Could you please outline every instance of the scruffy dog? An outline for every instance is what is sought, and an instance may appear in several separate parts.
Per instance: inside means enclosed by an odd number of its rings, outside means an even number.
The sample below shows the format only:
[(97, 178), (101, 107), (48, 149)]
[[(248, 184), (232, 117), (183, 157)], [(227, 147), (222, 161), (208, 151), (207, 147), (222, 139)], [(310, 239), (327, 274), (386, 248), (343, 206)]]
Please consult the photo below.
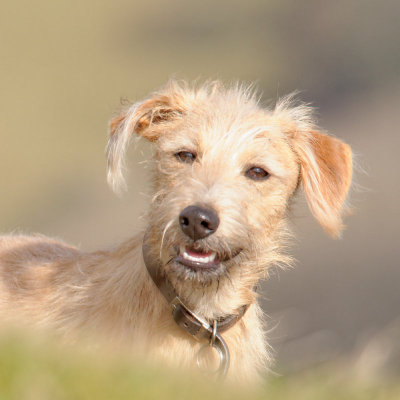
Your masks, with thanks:
[(262, 321), (262, 313), (257, 302), (256, 286), (271, 265), (289, 261), (283, 250), (288, 233), (287, 217), (290, 200), (301, 185), (313, 215), (332, 236), (338, 236), (342, 228), (342, 213), (352, 174), (352, 159), (350, 146), (317, 130), (309, 106), (295, 103), (290, 96), (280, 101), (272, 110), (261, 107), (250, 89), (237, 85), (226, 87), (216, 81), (197, 87), (171, 81), (166, 87), (142, 101), (128, 107), (110, 122), (110, 137), (107, 149), (109, 182), (116, 191), (124, 186), (123, 174), (124, 154), (132, 134), (136, 134), (154, 143), (152, 202), (146, 217), (146, 229), (115, 249), (89, 253), (42, 236), (5, 236), (0, 239), (0, 306), (3, 318), (19, 314), (29, 323), (57, 330), (67, 339), (75, 338), (77, 334), (95, 333), (115, 344), (136, 345), (149, 356), (186, 368), (203, 362), (201, 346), (209, 342), (220, 354), (219, 372), (240, 381), (254, 379), (269, 362)]

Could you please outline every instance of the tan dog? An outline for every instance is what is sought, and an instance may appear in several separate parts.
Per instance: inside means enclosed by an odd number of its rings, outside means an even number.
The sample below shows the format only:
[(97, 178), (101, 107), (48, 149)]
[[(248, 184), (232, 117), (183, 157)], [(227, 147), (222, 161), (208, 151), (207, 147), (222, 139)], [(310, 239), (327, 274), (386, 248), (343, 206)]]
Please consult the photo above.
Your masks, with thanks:
[(113, 250), (88, 253), (41, 236), (8, 236), (0, 238), (0, 306), (4, 315), (21, 314), (31, 323), (57, 330), (70, 340), (78, 333), (94, 332), (115, 343), (133, 344), (140, 342), (140, 348), (153, 358), (166, 360), (176, 366), (189, 367), (195, 365), (200, 345), (210, 340), (221, 354), (223, 367), (227, 367), (226, 346), (230, 352), (229, 376), (242, 381), (255, 378), (268, 363), (269, 359), (255, 287), (270, 266), (287, 262), (289, 258), (281, 251), (288, 233), (286, 220), (291, 199), (301, 182), (311, 210), (318, 221), (333, 236), (338, 236), (342, 228), (341, 216), (352, 175), (351, 151), (348, 145), (316, 130), (309, 106), (293, 104), (291, 96), (279, 102), (273, 111), (261, 108), (251, 91), (240, 86), (225, 88), (219, 83), (208, 83), (196, 89), (172, 81), (163, 89), (141, 102), (132, 105), (111, 121), (108, 151), (109, 181), (116, 191), (124, 184), (122, 173), (125, 150), (133, 133), (154, 142), (153, 195), (145, 230)]

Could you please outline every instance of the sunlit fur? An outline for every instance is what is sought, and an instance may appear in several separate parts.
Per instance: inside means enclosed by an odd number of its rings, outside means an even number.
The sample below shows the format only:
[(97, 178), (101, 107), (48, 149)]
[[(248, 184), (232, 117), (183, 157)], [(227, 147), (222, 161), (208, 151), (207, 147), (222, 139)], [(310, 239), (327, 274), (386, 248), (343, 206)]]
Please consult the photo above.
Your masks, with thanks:
[[(311, 211), (323, 227), (333, 236), (338, 236), (342, 227), (341, 214), (351, 179), (352, 168), (350, 147), (339, 140), (319, 132), (314, 123), (310, 107), (295, 102), (292, 96), (281, 99), (273, 109), (263, 108), (250, 88), (240, 85), (225, 87), (220, 82), (212, 82), (196, 87), (184, 83), (170, 82), (162, 89), (143, 101), (129, 106), (111, 121), (109, 142), (107, 147), (109, 183), (117, 191), (124, 187), (123, 171), (125, 151), (134, 133), (154, 143), (154, 155), (152, 162), (152, 201), (145, 218), (151, 254), (161, 262), (161, 272), (167, 276), (181, 297), (194, 312), (209, 320), (236, 312), (243, 304), (250, 304), (248, 311), (238, 323), (223, 334), (231, 352), (230, 379), (243, 382), (254, 379), (271, 363), (255, 287), (271, 265), (281, 265), (291, 262), (284, 250), (288, 235), (287, 216), (291, 198), (302, 183)], [(199, 344), (173, 322), (169, 306), (151, 280), (143, 263), (141, 252), (144, 230), (116, 248), (92, 253), (85, 253), (67, 245), (41, 236), (7, 236), (0, 239), (0, 264), (1, 268), (0, 305), (4, 317), (22, 314), (29, 323), (57, 330), (66, 340), (73, 341), (83, 334), (94, 333), (116, 346), (125, 346), (142, 352), (152, 359), (161, 359), (175, 366), (193, 367)], [(178, 220), (179, 213), (190, 204), (213, 208), (219, 216), (220, 224), (215, 233), (194, 243), (199, 249), (217, 251), (223, 261), (213, 271), (193, 271), (176, 262), (177, 250), (181, 244), (193, 245), (193, 241), (181, 231)], [(248, 178), (245, 171), (256, 166), (270, 173), (266, 180), (256, 181)], [(181, 151), (190, 151), (197, 156), (192, 164), (182, 162), (174, 155)]]

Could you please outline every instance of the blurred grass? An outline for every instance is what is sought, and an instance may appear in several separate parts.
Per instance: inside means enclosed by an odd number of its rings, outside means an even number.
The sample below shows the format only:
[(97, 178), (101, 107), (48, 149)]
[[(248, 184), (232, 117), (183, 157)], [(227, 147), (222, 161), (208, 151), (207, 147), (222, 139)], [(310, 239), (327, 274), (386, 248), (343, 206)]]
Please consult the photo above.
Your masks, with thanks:
[(337, 371), (320, 370), (299, 374), (293, 374), (282, 377), (269, 377), (259, 389), (227, 386), (208, 381), (186, 374), (163, 370), (137, 360), (131, 361), (126, 355), (118, 354), (88, 353), (76, 348), (60, 348), (52, 339), (35, 336), (28, 336), (20, 331), (13, 330), (0, 334), (0, 399), (15, 400), (61, 400), (72, 399), (76, 400), (129, 399), (202, 399), (210, 398), (227, 399), (254, 399), (339, 400), (344, 399), (359, 400), (397, 400), (400, 395), (400, 384), (395, 382), (378, 385), (356, 382), (350, 376), (338, 375)]

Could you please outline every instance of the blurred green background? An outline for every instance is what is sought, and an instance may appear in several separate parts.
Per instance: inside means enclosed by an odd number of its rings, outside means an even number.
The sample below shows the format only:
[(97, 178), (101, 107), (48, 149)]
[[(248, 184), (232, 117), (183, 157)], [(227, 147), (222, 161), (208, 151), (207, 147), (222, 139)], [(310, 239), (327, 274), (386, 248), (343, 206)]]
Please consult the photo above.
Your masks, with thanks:
[(105, 184), (105, 150), (108, 118), (118, 109), (122, 97), (137, 101), (172, 77), (187, 79), (218, 78), (228, 82), (235, 80), (256, 81), (266, 103), (294, 90), (301, 90), (300, 98), (316, 106), (321, 126), (348, 142), (354, 149), (357, 168), (352, 196), (354, 215), (346, 220), (348, 227), (341, 241), (332, 241), (313, 221), (301, 195), (293, 212), (293, 224), (296, 235), (292, 250), (298, 261), (296, 269), (289, 271), (273, 271), (262, 292), (270, 339), (277, 361), (272, 370), (280, 374), (294, 374), (328, 365), (348, 371), (350, 375), (368, 381), (379, 381), (400, 375), (400, 321), (399, 204), (398, 151), (400, 144), (400, 2), (392, 0), (284, 1), (168, 1), (152, 0), (145, 2), (121, 0), (21, 1), (1, 0), (0, 25), (0, 231), (37, 232), (61, 238), (86, 250), (112, 245), (128, 237), (140, 222), (138, 218), (145, 208), (147, 184), (146, 170), (140, 164), (150, 152), (145, 142), (130, 151), (129, 192), (122, 198), (116, 197)]

